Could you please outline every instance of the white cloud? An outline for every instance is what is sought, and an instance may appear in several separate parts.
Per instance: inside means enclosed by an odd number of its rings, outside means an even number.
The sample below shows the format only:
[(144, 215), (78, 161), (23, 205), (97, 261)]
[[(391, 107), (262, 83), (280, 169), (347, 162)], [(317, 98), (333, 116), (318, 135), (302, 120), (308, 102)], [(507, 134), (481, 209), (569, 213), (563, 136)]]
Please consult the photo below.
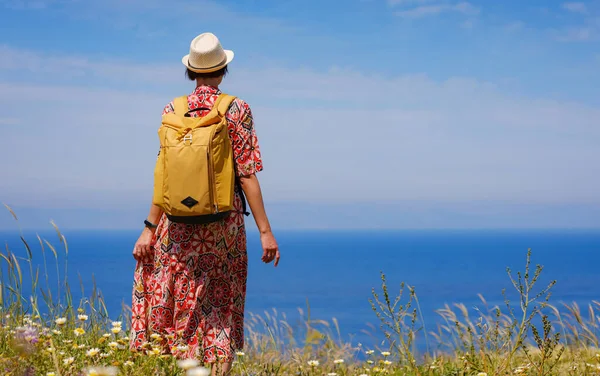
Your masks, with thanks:
[(54, 75), (69, 72), (68, 76), (78, 78), (100, 77), (104, 79), (115, 79), (119, 81), (124, 79), (133, 82), (140, 81), (166, 83), (172, 81), (174, 74), (181, 73), (184, 68), (180, 63), (172, 66), (156, 65), (146, 63), (142, 64), (132, 62), (113, 60), (107, 61), (98, 57), (80, 56), (62, 56), (22, 49), (0, 44), (0, 72), (5, 71), (27, 71), (35, 74)]
[(581, 2), (567, 2), (562, 4), (562, 7), (567, 10), (571, 12), (576, 13), (586, 14), (587, 12), (587, 7), (585, 3)]
[(559, 32), (557, 36), (556, 35), (556, 40), (562, 42), (583, 42), (588, 41), (596, 37), (596, 29), (589, 27), (579, 27), (575, 28), (572, 28)]
[(21, 10), (42, 10), (55, 3), (58, 1), (48, 0), (1, 0), (0, 5), (10, 9)]
[(401, 6), (417, 4), (423, 4), (427, 3), (436, 2), (436, 0), (388, 0), (388, 5), (393, 6)]
[(595, 41), (600, 38), (600, 16), (596, 7), (590, 4), (590, 7), (583, 2), (568, 2), (561, 4), (563, 8), (572, 13), (576, 13), (582, 15), (577, 23), (569, 25), (554, 31), (554, 36), (557, 41), (564, 42), (582, 42)]
[(473, 29), (475, 26), (475, 22), (472, 20), (466, 20), (460, 24), (461, 28), (466, 29)]
[(394, 14), (403, 18), (420, 18), (428, 16), (438, 15), (442, 13), (452, 12), (467, 15), (476, 15), (480, 13), (480, 9), (468, 2), (461, 2), (456, 4), (444, 4), (424, 5), (405, 10), (397, 11)]
[(175, 3), (164, 0), (113, 0), (91, 1), (67, 0), (0, 0), (0, 5), (11, 9), (31, 11), (60, 12), (61, 16), (77, 20), (104, 24), (112, 28), (129, 31), (138, 30), (138, 36), (150, 37), (175, 30), (189, 32), (198, 28), (198, 16), (202, 21), (203, 27), (213, 27), (220, 24), (225, 18), (230, 29), (241, 28), (250, 33), (260, 31), (293, 31), (298, 29), (281, 20), (273, 18), (251, 14), (223, 5), (222, 2), (211, 0), (179, 0)]
[[(265, 165), (261, 180), (268, 201), (354, 202), (414, 200), (444, 201), (501, 200), (516, 202), (600, 202), (600, 166), (589, 161), (600, 160), (600, 133), (595, 120), (600, 118), (600, 109), (584, 105), (504, 94), (492, 84), (458, 77), (437, 82), (425, 75), (384, 77), (340, 69), (323, 72), (269, 67), (262, 70), (237, 69), (223, 84), (226, 90), (247, 100), (252, 105)], [(151, 195), (152, 175), (158, 142), (156, 132), (162, 107), (177, 93), (165, 81), (181, 79), (181, 72), (170, 67), (142, 65), (112, 61), (85, 62), (71, 56), (55, 56), (52, 65), (26, 67), (36, 81), (31, 83), (0, 83), (0, 96), (7, 118), (20, 118), (21, 127), (6, 127), (0, 140), (0, 159), (12, 161), (4, 167), (0, 200), (16, 205), (34, 205), (64, 207), (121, 207), (125, 205), (144, 205)], [(47, 68), (58, 81), (71, 76), (75, 64), (87, 75), (137, 82), (138, 90), (130, 91), (97, 88), (82, 80), (77, 87), (44, 84)], [(11, 58), (22, 52), (5, 47), (11, 53), (0, 57), (0, 72), (12, 72)], [(145, 91), (145, 82), (155, 84), (155, 73), (162, 71), (165, 91)], [(29, 51), (24, 53), (33, 58), (41, 55)]]
[[(560, 42), (586, 42), (595, 41), (600, 38), (600, 18), (595, 7), (590, 4), (590, 7), (583, 2), (567, 2), (561, 4), (561, 8), (570, 12), (579, 14), (576, 18), (566, 17), (564, 11), (559, 12), (547, 7), (537, 8), (538, 15), (544, 18), (546, 21), (543, 26), (535, 25), (535, 23), (527, 23), (520, 21), (505, 24), (503, 28), (505, 31), (511, 33), (519, 31), (527, 31), (527, 34), (520, 33), (525, 37), (541, 37)], [(538, 43), (544, 43), (543, 39)]]
[(508, 32), (516, 32), (524, 29), (525, 27), (525, 23), (521, 21), (514, 21), (516, 22), (512, 22), (504, 26), (504, 30), (505, 30)]

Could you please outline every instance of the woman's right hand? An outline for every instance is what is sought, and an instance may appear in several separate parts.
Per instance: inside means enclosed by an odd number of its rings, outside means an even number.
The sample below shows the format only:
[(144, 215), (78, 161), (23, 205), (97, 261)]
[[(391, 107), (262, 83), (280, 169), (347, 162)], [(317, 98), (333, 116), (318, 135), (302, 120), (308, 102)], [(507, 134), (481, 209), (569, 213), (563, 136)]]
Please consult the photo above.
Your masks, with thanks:
[(134, 258), (139, 262), (151, 262), (153, 258), (153, 239), (154, 235), (153, 231), (148, 228), (144, 228), (134, 247), (133, 254)]

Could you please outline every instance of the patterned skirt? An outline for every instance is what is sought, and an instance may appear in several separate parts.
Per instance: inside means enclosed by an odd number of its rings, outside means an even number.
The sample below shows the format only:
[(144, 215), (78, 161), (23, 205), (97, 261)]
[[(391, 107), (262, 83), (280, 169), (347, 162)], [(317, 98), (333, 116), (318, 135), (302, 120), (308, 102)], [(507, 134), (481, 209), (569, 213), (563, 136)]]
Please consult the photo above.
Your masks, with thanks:
[(130, 337), (130, 347), (133, 352), (159, 347), (162, 354), (171, 354), (179, 358), (193, 358), (208, 363), (231, 361), (235, 352), (244, 348), (244, 312), (248, 261), (246, 249), (246, 237), (243, 214), (234, 211), (230, 216), (218, 222), (199, 225), (189, 225), (169, 222), (163, 214), (156, 231), (153, 263), (138, 263), (135, 270), (132, 303), (132, 329)]

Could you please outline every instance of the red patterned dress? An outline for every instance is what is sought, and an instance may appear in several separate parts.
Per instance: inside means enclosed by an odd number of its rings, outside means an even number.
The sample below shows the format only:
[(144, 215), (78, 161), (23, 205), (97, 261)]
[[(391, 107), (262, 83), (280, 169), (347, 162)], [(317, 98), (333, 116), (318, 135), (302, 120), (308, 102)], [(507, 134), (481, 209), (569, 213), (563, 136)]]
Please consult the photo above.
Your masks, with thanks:
[[(179, 358), (194, 358), (209, 363), (232, 360), (234, 352), (243, 348), (244, 340), (244, 311), (246, 291), (247, 266), (246, 236), (241, 195), (236, 187), (234, 210), (228, 217), (215, 223), (192, 225), (169, 222), (163, 214), (155, 233), (154, 258), (153, 264), (138, 262), (135, 269), (132, 302), (132, 331), (130, 337), (130, 349), (140, 352), (146, 342), (152, 342), (151, 333), (160, 334), (164, 352), (172, 354)], [(226, 116), (236, 164), (236, 174), (240, 176), (249, 175), (262, 170), (262, 162), (250, 108), (246, 103), (238, 98), (232, 104)], [(202, 107), (211, 108), (220, 93), (219, 89), (209, 86), (199, 86), (188, 97), (189, 109)], [(205, 116), (208, 110), (190, 112), (191, 116)], [(172, 102), (165, 107), (163, 114), (174, 111)]]

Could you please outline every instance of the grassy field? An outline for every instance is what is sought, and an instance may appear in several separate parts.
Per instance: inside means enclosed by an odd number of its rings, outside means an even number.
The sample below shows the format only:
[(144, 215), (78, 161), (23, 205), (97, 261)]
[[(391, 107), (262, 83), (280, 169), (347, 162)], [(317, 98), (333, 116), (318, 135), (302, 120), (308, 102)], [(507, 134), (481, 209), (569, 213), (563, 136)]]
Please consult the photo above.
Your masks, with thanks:
[[(370, 298), (374, 313), (380, 321), (381, 335), (385, 340), (380, 348), (366, 348), (343, 341), (335, 318), (328, 321), (312, 319), (309, 309), (301, 312), (304, 318), (302, 326), (292, 325), (275, 310), (259, 315), (248, 313), (245, 351), (236, 354), (233, 375), (538, 375), (600, 375), (600, 352), (598, 340), (600, 302), (591, 302), (584, 312), (576, 305), (553, 306), (547, 303), (554, 283), (540, 287), (536, 284), (544, 267), (531, 265), (531, 251), (524, 256), (524, 271), (507, 273), (520, 297), (520, 301), (490, 308), (474, 316), (461, 304), (443, 307), (437, 311), (445, 323), (432, 331), (424, 331), (416, 292), (409, 285), (401, 285), (398, 294), (391, 294), (384, 275)], [(95, 285), (90, 296), (74, 302), (67, 276), (68, 261), (59, 266), (59, 254), (68, 260), (68, 241), (55, 226), (61, 247), (39, 237), (34, 240), (41, 245), (41, 254), (33, 254), (26, 238), (22, 238), (27, 257), (19, 257), (7, 247), (0, 254), (0, 374), (12, 375), (207, 375), (208, 370), (196, 361), (178, 361), (170, 356), (161, 355), (156, 343), (161, 339), (155, 334), (143, 353), (131, 353), (128, 348), (129, 312), (108, 313)], [(49, 265), (61, 276), (58, 281), (48, 281), (46, 276)], [(417, 339), (426, 341), (429, 351), (418, 353), (415, 344)], [(24, 280), (30, 281), (31, 289), (24, 290)], [(482, 306), (488, 306), (482, 296)]]

